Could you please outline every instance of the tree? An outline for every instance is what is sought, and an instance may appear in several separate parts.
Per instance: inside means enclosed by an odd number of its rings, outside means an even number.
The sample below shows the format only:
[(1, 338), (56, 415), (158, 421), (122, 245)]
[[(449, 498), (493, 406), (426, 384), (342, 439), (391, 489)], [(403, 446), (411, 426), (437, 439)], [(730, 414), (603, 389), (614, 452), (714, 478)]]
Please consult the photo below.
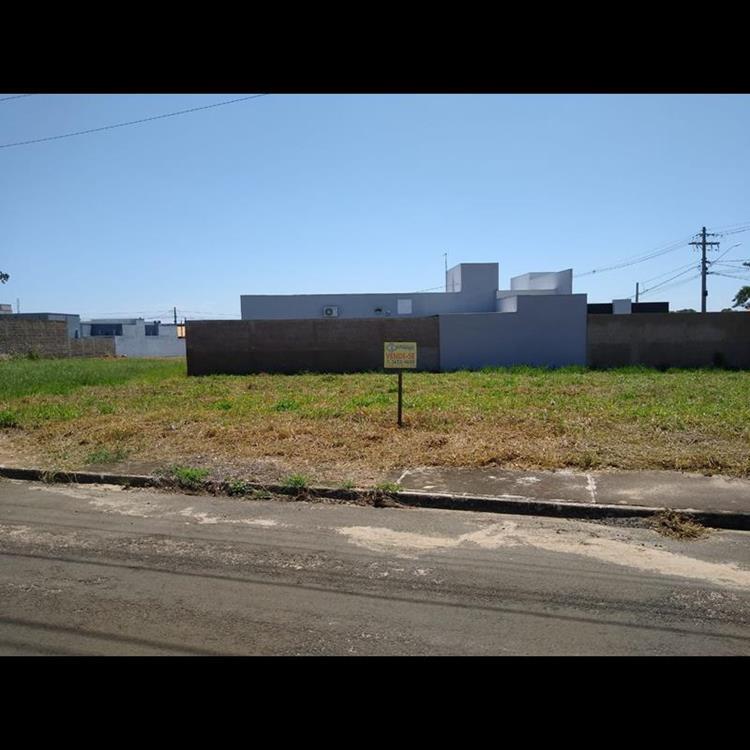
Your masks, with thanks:
[[(736, 295), (733, 301), (733, 307), (742, 307), (745, 309), (750, 310), (750, 286), (743, 286)], [(750, 267), (750, 262), (743, 262), (744, 266)]]
[(9, 280), (10, 276), (9, 274), (0, 271), (0, 283), (5, 283)]
[(745, 309), (750, 310), (750, 286), (743, 286), (738, 292), (735, 297), (733, 301), (733, 307), (742, 307)]

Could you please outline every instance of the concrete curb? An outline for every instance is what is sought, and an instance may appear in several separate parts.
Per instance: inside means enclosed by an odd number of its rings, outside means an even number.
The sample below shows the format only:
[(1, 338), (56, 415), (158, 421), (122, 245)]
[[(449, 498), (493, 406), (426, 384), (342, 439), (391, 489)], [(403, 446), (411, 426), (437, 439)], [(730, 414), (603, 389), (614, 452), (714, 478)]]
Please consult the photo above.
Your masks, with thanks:
[[(396, 505), (411, 507), (522, 515), (529, 515), (587, 519), (622, 518), (645, 518), (668, 508), (662, 506), (646, 506), (578, 503), (562, 500), (543, 500), (516, 498), (443, 494), (405, 490), (395, 493), (383, 494)], [(211, 482), (194, 489), (182, 487), (172, 480), (146, 475), (131, 475), (108, 473), (51, 471), (0, 466), (0, 477), (43, 482), (113, 484), (132, 487), (148, 487), (177, 490), (195, 495), (213, 490), (215, 494), (230, 495), (228, 482)], [(356, 500), (372, 494), (372, 490), (311, 487), (304, 490), (279, 485), (245, 482), (247, 489), (285, 495), (306, 496), (344, 500)], [(690, 508), (671, 508), (709, 527), (739, 530), (750, 530), (750, 514), (732, 511), (701, 511)]]

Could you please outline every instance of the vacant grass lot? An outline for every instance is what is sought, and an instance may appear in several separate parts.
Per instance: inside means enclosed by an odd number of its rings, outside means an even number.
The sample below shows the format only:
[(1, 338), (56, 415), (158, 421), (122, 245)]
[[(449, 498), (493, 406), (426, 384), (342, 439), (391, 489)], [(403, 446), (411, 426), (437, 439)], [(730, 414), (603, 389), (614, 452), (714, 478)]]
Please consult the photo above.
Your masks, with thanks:
[(319, 481), (377, 481), (391, 471), (419, 465), (498, 466), (509, 468), (577, 468), (672, 469), (750, 477), (750, 373), (709, 370), (659, 372), (637, 368), (600, 372), (571, 367), (553, 371), (523, 367), (458, 373), (405, 375), (405, 428), (396, 428), (396, 375), (374, 373), (346, 375), (323, 374), (186, 377), (184, 361), (162, 360), (69, 359), (0, 361), (0, 462), (69, 470), (104, 465), (150, 470), (175, 464), (208, 468), (218, 475), (255, 476), (263, 481), (299, 472)]

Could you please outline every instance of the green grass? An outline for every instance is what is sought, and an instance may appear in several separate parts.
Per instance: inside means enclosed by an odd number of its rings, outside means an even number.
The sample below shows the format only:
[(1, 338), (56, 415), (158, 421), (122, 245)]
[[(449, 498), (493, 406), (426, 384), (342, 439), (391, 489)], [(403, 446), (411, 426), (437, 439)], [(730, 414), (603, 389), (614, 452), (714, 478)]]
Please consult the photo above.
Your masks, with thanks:
[(118, 385), (134, 379), (155, 382), (171, 376), (184, 375), (187, 369), (184, 360), (71, 358), (63, 359), (43, 359), (35, 360), (15, 358), (0, 363), (0, 400), (32, 394), (62, 395), (86, 386), (99, 385)]
[(92, 451), (86, 456), (85, 461), (88, 464), (102, 464), (115, 463), (124, 460), (128, 455), (128, 451), (122, 448), (109, 449), (105, 447), (101, 447)]
[(170, 472), (171, 476), (177, 483), (181, 487), (189, 489), (196, 489), (202, 486), (203, 483), (210, 473), (210, 470), (199, 468), (183, 466), (173, 466)]
[(383, 483), (376, 484), (374, 488), (376, 490), (388, 494), (394, 494), (400, 492), (401, 488), (400, 484), (391, 482), (381, 482)]
[(298, 410), (300, 406), (298, 402), (292, 399), (286, 399), (280, 400), (273, 405), (273, 410), (279, 412), (289, 411), (293, 411)]
[(241, 479), (231, 479), (227, 481), (227, 492), (230, 496), (246, 498), (255, 500), (272, 499), (272, 494), (265, 490), (253, 487), (251, 482)]
[(503, 466), (511, 468), (579, 468), (671, 469), (750, 476), (750, 373), (715, 369), (659, 371), (637, 367), (598, 372), (575, 366), (556, 370), (529, 367), (489, 368), (476, 372), (404, 374), (404, 429), (396, 428), (396, 377), (390, 373), (217, 376), (186, 378), (183, 360), (102, 359), (26, 360), (0, 361), (0, 428), (23, 457), (36, 456), (36, 464), (68, 470), (82, 467), (97, 448), (123, 449), (132, 461), (158, 459), (166, 466), (217, 465), (223, 474), (239, 461), (269, 460), (279, 467), (273, 482), (291, 474), (334, 482), (353, 481), (367, 487), (384, 472), (419, 465), (470, 466)]
[(12, 428), (20, 426), (17, 416), (13, 411), (8, 410), (0, 411), (0, 428)]
[(282, 485), (286, 487), (303, 490), (308, 488), (312, 485), (312, 480), (308, 476), (300, 474), (294, 474), (284, 478)]

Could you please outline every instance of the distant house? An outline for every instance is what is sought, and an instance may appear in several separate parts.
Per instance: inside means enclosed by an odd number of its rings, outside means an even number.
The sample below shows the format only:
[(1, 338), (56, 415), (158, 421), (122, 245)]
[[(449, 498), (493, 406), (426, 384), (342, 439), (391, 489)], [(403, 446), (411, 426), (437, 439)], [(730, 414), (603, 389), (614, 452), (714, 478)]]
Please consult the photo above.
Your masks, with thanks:
[(165, 323), (158, 321), (147, 321), (142, 318), (123, 318), (119, 319), (96, 319), (80, 322), (81, 337), (114, 336), (116, 354), (120, 356), (137, 357), (176, 357), (185, 356), (186, 351), (185, 344), (184, 325)]
[(520, 364), (555, 366), (586, 364), (587, 295), (572, 293), (572, 270), (527, 273), (510, 279), (510, 289), (499, 289), (499, 263), (461, 263), (447, 271), (444, 292), (282, 295), (241, 295), (241, 322), (188, 323), (188, 366), (191, 373), (230, 371), (357, 370), (382, 367), (382, 340), (417, 341), (420, 353), (417, 367), (432, 370), (451, 370)]

